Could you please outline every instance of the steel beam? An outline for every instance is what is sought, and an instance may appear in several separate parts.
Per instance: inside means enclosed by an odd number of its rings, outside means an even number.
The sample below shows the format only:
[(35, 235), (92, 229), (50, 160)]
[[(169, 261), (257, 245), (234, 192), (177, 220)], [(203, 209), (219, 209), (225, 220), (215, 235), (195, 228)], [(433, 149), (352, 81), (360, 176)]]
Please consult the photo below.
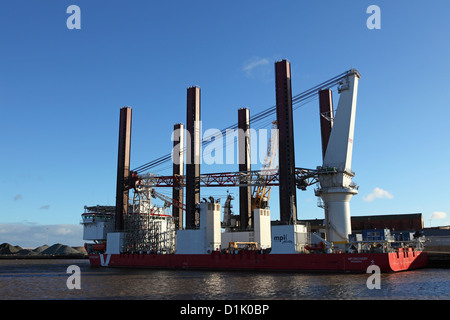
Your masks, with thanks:
[[(254, 186), (279, 186), (279, 175), (278, 170), (266, 170), (262, 171), (238, 172), (228, 172), (201, 174), (198, 180), (201, 186), (208, 187), (231, 187)], [(165, 188), (169, 187), (173, 188), (176, 185), (181, 187), (186, 186), (186, 176), (160, 176), (149, 174), (139, 178), (140, 180), (139, 185), (143, 187), (165, 187)], [(338, 173), (330, 167), (323, 170), (318, 170), (302, 168), (295, 168), (295, 178), (297, 185), (305, 188), (318, 182), (317, 180), (318, 174), (326, 175)]]
[(295, 224), (297, 220), (295, 172), (294, 138), (293, 121), (292, 99), (291, 76), (291, 70), (290, 63), (285, 60), (275, 62), (276, 101), (277, 119), (277, 124), (279, 132), (279, 186), (280, 208), (280, 222), (283, 224)]
[(115, 227), (116, 231), (122, 231), (124, 228), (124, 215), (128, 213), (128, 207), (129, 191), (128, 182), (130, 171), (130, 160), (131, 138), (132, 110), (130, 107), (124, 107), (120, 109), (119, 131), (118, 154), (117, 175), (116, 198), (115, 221)]
[(186, 218), (185, 225), (186, 229), (193, 229), (197, 227), (198, 215), (197, 206), (200, 202), (200, 185), (199, 181), (200, 171), (200, 103), (200, 88), (196, 87), (189, 87), (187, 90), (187, 116), (186, 127), (187, 131), (186, 144)]
[[(247, 172), (251, 171), (250, 150), (250, 124), (249, 109), (245, 108), (238, 109), (238, 135), (239, 157), (239, 172)], [(252, 191), (250, 186), (241, 186), (239, 189), (239, 201), (240, 209), (239, 213), (240, 217), (240, 229), (245, 230), (253, 225), (252, 219), (251, 202)]]

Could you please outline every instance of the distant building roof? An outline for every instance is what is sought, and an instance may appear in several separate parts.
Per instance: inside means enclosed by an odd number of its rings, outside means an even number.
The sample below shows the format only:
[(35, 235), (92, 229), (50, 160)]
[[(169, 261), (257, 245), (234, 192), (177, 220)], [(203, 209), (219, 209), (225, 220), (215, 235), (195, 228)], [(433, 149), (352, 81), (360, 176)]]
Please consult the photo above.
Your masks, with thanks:
[(441, 227), (426, 228), (423, 230), (423, 234), (426, 236), (450, 236), (450, 226), (443, 226)]
[(351, 218), (352, 226), (353, 231), (368, 229), (382, 229), (384, 228), (396, 230), (422, 230), (424, 227), (422, 213), (415, 213), (413, 214), (394, 214), (382, 215), (360, 216), (355, 216)]
[[(355, 216), (351, 217), (352, 231), (357, 232), (362, 230), (373, 229), (384, 229), (384, 228), (396, 230), (422, 230), (424, 227), (422, 213), (415, 213), (411, 214), (390, 214), (382, 215), (360, 216)], [(301, 222), (305, 222), (310, 224), (312, 228), (317, 227), (323, 226), (324, 222), (324, 219), (311, 219), (307, 220), (301, 220)]]

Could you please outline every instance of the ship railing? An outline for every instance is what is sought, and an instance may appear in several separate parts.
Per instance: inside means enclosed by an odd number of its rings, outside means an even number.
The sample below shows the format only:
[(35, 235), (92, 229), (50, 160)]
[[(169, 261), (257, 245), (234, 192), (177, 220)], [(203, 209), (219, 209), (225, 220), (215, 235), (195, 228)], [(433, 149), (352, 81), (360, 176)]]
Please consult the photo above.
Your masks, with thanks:
[(113, 215), (100, 213), (84, 213), (86, 214), (82, 214), (82, 219), (80, 220), (80, 224), (87, 224), (97, 222), (106, 222), (113, 221), (114, 217)]
[(404, 250), (410, 248), (416, 251), (422, 251), (424, 247), (424, 239), (415, 239), (413, 240), (402, 241), (382, 240), (371, 240), (355, 241), (349, 242), (348, 247), (348, 252), (369, 253), (380, 253), (397, 252), (401, 249)]

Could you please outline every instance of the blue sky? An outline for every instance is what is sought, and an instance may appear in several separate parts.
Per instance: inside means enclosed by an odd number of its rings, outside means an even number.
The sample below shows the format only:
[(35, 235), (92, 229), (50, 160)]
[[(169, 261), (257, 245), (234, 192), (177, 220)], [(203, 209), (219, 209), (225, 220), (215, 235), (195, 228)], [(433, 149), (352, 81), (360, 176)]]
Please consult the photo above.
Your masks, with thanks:
[[(287, 58), (291, 63), (293, 94), (299, 93), (352, 67), (358, 69), (362, 76), (359, 88), (353, 158), (354, 179), (361, 188), (350, 204), (352, 215), (423, 212), (425, 226), (450, 225), (449, 169), (450, 162), (448, 113), (449, 103), (450, 46), (448, 17), (450, 3), (442, 1), (261, 1), (114, 1), (58, 0), (38, 1), (12, 0), (0, 2), (0, 109), (0, 142), (2, 147), (0, 172), (0, 241), (25, 246), (37, 246), (45, 243), (47, 234), (49, 243), (82, 244), (79, 222), (84, 205), (115, 204), (115, 188), (119, 109), (126, 104), (133, 108), (132, 154), (131, 161), (133, 169), (171, 151), (170, 137), (174, 123), (186, 121), (186, 88), (195, 84), (201, 88), (203, 128), (223, 128), (237, 122), (237, 108), (248, 107), (253, 115), (275, 104), (274, 61)], [(317, 99), (294, 112), (297, 167), (313, 168), (322, 163)], [(322, 210), (317, 208), (313, 188), (305, 192), (298, 191), (298, 217), (302, 219), (323, 218)], [(74, 3), (81, 8), (81, 30), (68, 30), (66, 8)], [(368, 30), (366, 8), (373, 3), (381, 8), (381, 30)], [(238, 165), (224, 167), (202, 167), (202, 172), (235, 171)], [(275, 187), (271, 199), (273, 219), (277, 217), (278, 194)], [(225, 189), (204, 192), (225, 195)]]

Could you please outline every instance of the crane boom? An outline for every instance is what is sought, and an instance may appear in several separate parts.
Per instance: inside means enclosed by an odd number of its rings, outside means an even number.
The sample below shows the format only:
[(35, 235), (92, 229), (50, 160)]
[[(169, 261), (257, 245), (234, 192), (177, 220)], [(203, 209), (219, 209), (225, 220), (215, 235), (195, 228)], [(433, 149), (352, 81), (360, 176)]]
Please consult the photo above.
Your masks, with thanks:
[[(278, 131), (276, 130), (277, 126), (277, 121), (273, 121), (272, 124), (273, 126), (271, 131), (271, 135), (268, 146), (267, 154), (264, 162), (263, 171), (272, 170), (272, 172), (275, 168), (278, 145)], [(252, 211), (258, 208), (264, 209), (268, 207), (268, 202), (270, 198), (271, 186), (266, 184), (260, 184), (254, 186), (252, 198)]]
[(159, 198), (159, 199), (164, 201), (166, 206), (167, 206), (171, 205), (179, 208), (183, 210), (186, 210), (186, 205), (183, 203), (169, 197), (157, 192), (153, 189), (151, 191), (151, 196), (154, 198)]

